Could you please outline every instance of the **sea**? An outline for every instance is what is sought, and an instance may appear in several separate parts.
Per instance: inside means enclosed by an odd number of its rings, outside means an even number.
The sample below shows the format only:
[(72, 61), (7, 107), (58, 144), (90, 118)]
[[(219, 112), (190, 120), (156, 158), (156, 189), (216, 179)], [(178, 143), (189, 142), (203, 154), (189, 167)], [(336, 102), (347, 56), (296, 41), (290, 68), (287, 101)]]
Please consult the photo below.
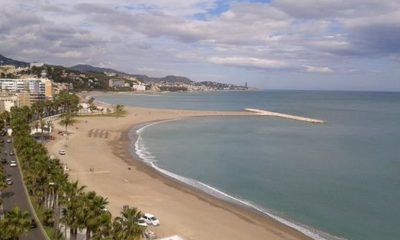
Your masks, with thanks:
[(325, 120), (327, 124), (315, 124), (274, 117), (207, 117), (180, 119), (152, 123), (131, 130), (132, 150), (143, 160), (161, 172), (200, 189), (212, 195), (259, 211), (316, 239), (389, 240), (400, 240), (400, 93), (382, 92), (291, 91), (260, 91), (185, 93), (168, 93), (149, 95), (117, 94), (97, 96), (96, 100), (114, 104), (147, 107), (177, 109), (230, 111), (240, 111), (246, 108), (255, 108)]

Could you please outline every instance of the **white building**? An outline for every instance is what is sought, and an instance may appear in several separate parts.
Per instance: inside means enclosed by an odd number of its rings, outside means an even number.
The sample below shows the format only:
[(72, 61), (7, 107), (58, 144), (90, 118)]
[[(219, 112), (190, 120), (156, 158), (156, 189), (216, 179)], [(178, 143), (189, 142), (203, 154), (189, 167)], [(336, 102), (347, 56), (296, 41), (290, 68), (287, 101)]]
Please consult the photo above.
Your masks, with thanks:
[(132, 89), (135, 91), (145, 91), (146, 90), (146, 86), (144, 85), (134, 84), (136, 85), (132, 85)]
[(13, 94), (21, 95), (23, 93), (27, 93), (30, 97), (30, 101), (31, 103), (44, 100), (53, 98), (53, 90), (52, 85), (53, 85), (52, 81), (47, 78), (26, 77), (22, 78), (15, 79), (5, 78), (0, 78), (0, 91), (8, 93)]
[(48, 79), (42, 78), (28, 77), (30, 78), (26, 78), (14, 79), (4, 78), (0, 79), (0, 89), (3, 91), (13, 92), (13, 93), (25, 91), (27, 90), (32, 93), (43, 94), (47, 93), (46, 92), (46, 81), (48, 81)]
[(30, 64), (30, 68), (35, 67), (41, 67), (45, 64), (41, 62), (33, 62), (31, 63)]

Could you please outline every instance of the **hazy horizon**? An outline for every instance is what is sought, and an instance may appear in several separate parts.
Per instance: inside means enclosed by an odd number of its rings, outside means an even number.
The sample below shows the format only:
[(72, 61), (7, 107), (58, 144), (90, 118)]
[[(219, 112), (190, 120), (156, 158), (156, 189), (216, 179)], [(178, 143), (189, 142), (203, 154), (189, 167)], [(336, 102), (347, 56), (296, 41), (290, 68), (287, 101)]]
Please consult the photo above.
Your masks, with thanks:
[(305, 1), (285, 0), (268, 1), (256, 0), (234, 0), (230, 1), (212, 0), (145, 0), (130, 1), (78, 0), (73, 2), (60, 0), (50, 2), (40, 0), (29, 2), (18, 0), (12, 2), (0, 0), (0, 54), (13, 59), (32, 62), (36, 61), (66, 66), (82, 64), (111, 68), (129, 73), (153, 76), (178, 75), (185, 76), (195, 81), (213, 81), (242, 85), (246, 82), (251, 86), (261, 89), (314, 90), (400, 91), (400, 17), (400, 2), (395, 0), (353, 0), (345, 1), (337, 0)]

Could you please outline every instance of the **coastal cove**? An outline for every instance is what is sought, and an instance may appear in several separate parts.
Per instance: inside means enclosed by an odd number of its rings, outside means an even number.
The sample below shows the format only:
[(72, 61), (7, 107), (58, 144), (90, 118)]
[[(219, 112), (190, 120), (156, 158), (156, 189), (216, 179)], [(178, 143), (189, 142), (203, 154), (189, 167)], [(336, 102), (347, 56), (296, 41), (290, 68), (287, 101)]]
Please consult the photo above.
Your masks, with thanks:
[(220, 112), (186, 111), (140, 108), (128, 108), (128, 115), (122, 118), (96, 117), (87, 117), (75, 125), (73, 132), (67, 139), (61, 138), (47, 146), (50, 152), (56, 155), (60, 148), (66, 148), (66, 155), (59, 157), (62, 163), (67, 164), (71, 180), (76, 180), (106, 197), (110, 202), (108, 210), (115, 216), (125, 204), (136, 205), (142, 211), (155, 214), (161, 219), (161, 226), (156, 229), (157, 235), (161, 237), (178, 234), (187, 239), (246, 239), (251, 238), (274, 239), (309, 239), (302, 234), (276, 221), (216, 199), (208, 195), (164, 177), (154, 170), (144, 165), (129, 153), (130, 142), (127, 137), (128, 130), (136, 125), (159, 120), (201, 116), (248, 116), (253, 114), (244, 112)]
[[(304, 92), (299, 91), (293, 92), (270, 93), (278, 100), (267, 102), (274, 111), (299, 114), (328, 120), (329, 124), (317, 126), (287, 120), (270, 118), (224, 118), (189, 119), (152, 125), (142, 132), (143, 143), (158, 166), (186, 178), (199, 180), (218, 189), (250, 202), (263, 209), (274, 209), (271, 211), (305, 224), (348, 239), (396, 239), (397, 234), (394, 225), (396, 213), (396, 199), (400, 199), (395, 190), (400, 181), (396, 172), (398, 149), (393, 146), (400, 133), (396, 123), (400, 117), (398, 106), (399, 94), (388, 93)], [(265, 143), (266, 153), (264, 160), (270, 163), (265, 176), (273, 191), (267, 191), (261, 202), (250, 193), (244, 195), (236, 191), (240, 184), (233, 188), (217, 184), (227, 182), (221, 179), (215, 182), (210, 181), (217, 176), (230, 176), (226, 173), (215, 174), (213, 161), (217, 163), (222, 159), (243, 158), (248, 162), (252, 161), (234, 151), (233, 156), (225, 153), (223, 148), (219, 156), (215, 157), (204, 140), (204, 135), (208, 136), (213, 144), (230, 149), (232, 146), (221, 145), (220, 135), (228, 142), (230, 137), (243, 142), (241, 149), (253, 146), (251, 154), (257, 155), (257, 143), (245, 137), (248, 135)], [(212, 101), (204, 100), (210, 96), (206, 92), (202, 101), (195, 100), (210, 109), (215, 108)], [(197, 145), (205, 144), (205, 153), (200, 153), (191, 147), (196, 144), (192, 141), (201, 141)], [(190, 168), (191, 164), (201, 162), (200, 159), (206, 159), (210, 169), (204, 170), (200, 164)], [(189, 95), (181, 94), (178, 98), (187, 97), (193, 108), (200, 108)], [(231, 93), (223, 93), (216, 105), (220, 107)], [(135, 96), (131, 96), (132, 104), (142, 101)], [(202, 173), (212, 173), (211, 175), (200, 177), (196, 170)], [(222, 169), (231, 170), (229, 160)], [(254, 107), (261, 108), (260, 102), (254, 101)], [(282, 147), (291, 151), (278, 152)], [(246, 176), (238, 176), (238, 179), (246, 180)], [(377, 128), (376, 123), (380, 121), (383, 125)], [(203, 94), (193, 94), (199, 99)], [(218, 99), (218, 92), (211, 99)], [(242, 101), (248, 101), (248, 93), (244, 93), (247, 98)], [(243, 132), (235, 131), (243, 128)], [(264, 133), (259, 136), (257, 131)], [(386, 208), (392, 203), (392, 208)], [(229, 106), (225, 109), (234, 109)]]

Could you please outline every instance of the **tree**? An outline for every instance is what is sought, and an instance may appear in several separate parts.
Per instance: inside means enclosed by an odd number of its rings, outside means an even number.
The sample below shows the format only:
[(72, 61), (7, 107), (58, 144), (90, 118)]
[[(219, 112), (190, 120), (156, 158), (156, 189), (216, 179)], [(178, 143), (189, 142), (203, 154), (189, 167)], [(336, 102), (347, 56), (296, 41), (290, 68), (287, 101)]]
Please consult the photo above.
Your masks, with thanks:
[(96, 98), (91, 97), (88, 101), (89, 106), (90, 105), (94, 103), (95, 99)]
[(42, 120), (44, 113), (45, 107), (45, 103), (43, 101), (39, 101), (34, 103), (33, 103), (31, 107), (31, 110), (33, 114), (35, 120)]
[(81, 202), (80, 202), (85, 186), (80, 186), (76, 180), (75, 182), (66, 182), (62, 189), (63, 193), (61, 196), (60, 203), (64, 206), (63, 211), (63, 216), (60, 221), (65, 224), (65, 237), (66, 235), (67, 228), (69, 226), (71, 239), (76, 239), (77, 234), (77, 230), (79, 227), (79, 221), (78, 214), (82, 208), (80, 206)]
[(20, 236), (26, 233), (30, 230), (32, 220), (30, 215), (27, 211), (23, 211), (23, 213), (18, 207), (14, 207), (11, 211), (6, 213), (2, 223), (3, 226), (1, 226), (3, 236), (1, 236), (1, 239), (19, 239), (19, 235)]
[[(107, 200), (94, 192), (84, 192), (84, 187), (79, 186), (78, 182), (68, 182), (68, 175), (64, 173), (63, 168), (59, 160), (50, 158), (46, 149), (43, 144), (36, 142), (30, 134), (30, 124), (35, 121), (31, 110), (27, 107), (12, 107), (10, 115), (10, 123), (13, 129), (14, 145), (21, 164), (21, 168), (24, 173), (24, 178), (30, 195), (39, 208), (45, 213), (42, 220), (47, 226), (53, 225), (55, 231), (54, 239), (60, 239), (59, 225), (60, 221), (64, 226), (65, 236), (68, 230), (72, 240), (76, 239), (78, 230), (86, 229), (87, 239), (98, 240), (98, 239), (115, 240), (129, 240), (140, 239), (143, 234), (144, 228), (136, 224), (142, 214), (135, 208), (130, 208), (124, 209), (121, 216), (112, 221), (111, 213), (106, 210)], [(13, 210), (14, 212), (9, 214), (8, 217), (0, 220), (0, 239), (14, 239), (26, 231), (25, 228), (27, 221), (26, 214), (18, 210)], [(60, 123), (64, 125), (66, 129), (74, 123), (73, 112), (66, 111)], [(122, 105), (117, 107), (119, 113), (125, 112)], [(62, 209), (62, 214), (60, 217), (60, 209)], [(0, 175), (0, 180), (5, 177)], [(8, 117), (1, 114), (0, 117)], [(39, 122), (39, 126), (44, 124)], [(0, 190), (4, 187), (0, 185)]]
[(64, 91), (63, 91), (56, 97), (55, 101), (61, 108), (63, 113), (68, 113), (72, 112), (77, 111), (79, 103), (79, 98), (77, 95), (69, 93), (70, 92)]
[(62, 121), (61, 119), (60, 124), (65, 126), (65, 130), (67, 133), (67, 130), (68, 126), (72, 126), (72, 125), (77, 122), (76, 121), (73, 117), (73, 115), (69, 113), (67, 113), (62, 115)]
[(50, 120), (49, 119), (46, 123), (47, 127), (47, 132), (49, 136), (51, 132), (51, 130), (52, 130), (54, 126), (52, 121)]
[(125, 115), (128, 112), (124, 109), (124, 105), (123, 105), (117, 104), (119, 105), (116, 105), (114, 112), (114, 114), (117, 118)]
[(41, 131), (41, 142), (43, 142), (44, 135), (43, 130), (46, 125), (46, 121), (42, 119), (40, 119), (39, 122), (40, 127)]
[(145, 228), (141, 226), (140, 227), (137, 223), (140, 217), (142, 217), (142, 213), (135, 208), (133, 207), (127, 207), (129, 208), (124, 208), (122, 212), (121, 213), (122, 216), (115, 218), (114, 222), (113, 223), (113, 239), (124, 240), (135, 240), (139, 239), (143, 236)]
[(95, 233), (101, 226), (107, 218), (104, 214), (108, 215), (109, 213), (105, 211), (108, 200), (96, 194), (96, 193), (92, 191), (85, 194), (82, 201), (83, 205), (84, 211), (83, 221), (86, 229), (86, 240), (90, 240), (92, 232)]
[(2, 200), (1, 195), (2, 197), (2, 191), (7, 188), (7, 183), (6, 185), (5, 178), (6, 178), (4, 174), (4, 171), (1, 165), (0, 167), (0, 212), (2, 209)]

